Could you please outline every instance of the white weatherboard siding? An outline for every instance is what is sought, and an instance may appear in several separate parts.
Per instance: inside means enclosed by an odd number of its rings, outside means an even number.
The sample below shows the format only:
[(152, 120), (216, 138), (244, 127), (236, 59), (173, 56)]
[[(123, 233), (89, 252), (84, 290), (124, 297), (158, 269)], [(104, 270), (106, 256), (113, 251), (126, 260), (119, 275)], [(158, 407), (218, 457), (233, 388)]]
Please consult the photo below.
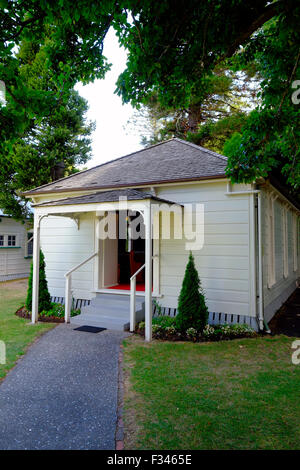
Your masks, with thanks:
[(27, 239), (27, 229), (26, 224), (23, 224), (9, 217), (1, 217), (0, 228), (0, 235), (4, 235), (6, 237), (9, 235), (16, 235), (16, 247), (7, 248), (3, 247), (0, 247), (0, 280), (11, 279), (22, 276), (27, 277), (30, 271), (30, 266), (31, 260), (26, 258), (25, 246)]
[[(54, 297), (64, 297), (65, 293), (65, 273), (94, 253), (94, 236), (95, 230), (94, 226), (95, 216), (94, 212), (80, 215), (80, 229), (78, 230), (75, 221), (70, 218), (48, 216), (41, 221), (41, 247), (45, 255), (46, 267), (46, 272), (50, 294)], [(94, 261), (92, 260), (72, 274), (72, 290), (75, 298), (89, 299), (93, 296), (92, 292), (93, 284)]]
[[(249, 291), (250, 280), (249, 245), (249, 208), (250, 200), (248, 195), (229, 197), (225, 195), (227, 189), (225, 181), (168, 186), (161, 186), (156, 190), (157, 196), (182, 204), (191, 203), (204, 204), (204, 247), (200, 252), (194, 251), (196, 263), (205, 293), (210, 311), (242, 315), (253, 315)], [(94, 213), (80, 215), (80, 227), (79, 231), (73, 219), (52, 216), (44, 218), (41, 223), (41, 244), (45, 255), (47, 277), (51, 296), (64, 297), (65, 280), (64, 275), (67, 271), (94, 253), (95, 217)], [(189, 253), (185, 248), (185, 240), (178, 240), (174, 239), (160, 241), (160, 305), (176, 309), (179, 294)], [(95, 261), (91, 261), (72, 275), (72, 288), (74, 297), (79, 298), (90, 299), (93, 295)], [(237, 186), (235, 190), (248, 189)]]
[[(262, 189), (262, 229), (263, 251), (263, 270), (264, 312), (266, 321), (269, 321), (283, 303), (296, 288), (296, 282), (299, 277), (299, 232), (298, 234), (299, 221), (297, 221), (297, 231), (293, 231), (293, 219), (296, 215), (291, 205), (287, 205), (287, 276), (284, 275), (284, 234), (282, 210), (284, 210), (284, 202), (278, 198), (274, 202), (274, 241), (275, 246), (274, 250), (275, 258), (275, 278), (272, 286), (268, 287), (268, 269), (270, 261), (270, 227), (268, 221), (268, 216), (270, 209), (268, 202), (268, 197), (270, 193)], [(297, 233), (297, 270), (294, 270), (294, 233)]]
[[(173, 186), (157, 189), (157, 196), (183, 204), (197, 203), (204, 204), (204, 247), (199, 251), (193, 251), (196, 265), (206, 296), (209, 311), (233, 314), (254, 316), (249, 291), (250, 279), (249, 242), (249, 209), (250, 199), (248, 195), (229, 197), (225, 195), (227, 188), (225, 182), (215, 182), (181, 186)], [(189, 253), (185, 247), (186, 240), (160, 240), (160, 291), (162, 298), (158, 300), (162, 306), (176, 308)], [(235, 191), (246, 189), (236, 186)]]
[[(253, 196), (248, 194), (226, 195), (227, 185), (225, 180), (190, 184), (156, 186), (156, 196), (184, 205), (193, 203), (204, 204), (204, 247), (199, 251), (193, 251), (196, 264), (206, 297), (209, 311), (214, 312), (255, 317), (256, 307), (253, 294), (255, 273), (253, 264), (254, 242), (251, 236), (252, 231), (250, 225)], [(65, 273), (94, 253), (96, 245), (95, 238), (95, 212), (80, 214), (80, 229), (78, 230), (75, 221), (69, 218), (52, 216), (44, 218), (41, 223), (41, 244), (45, 255), (47, 277), (51, 296), (64, 297), (65, 290)], [(285, 237), (283, 229), (282, 201), (278, 199), (274, 201), (274, 272), (275, 282), (268, 288), (269, 238), (268, 231), (268, 214), (269, 208), (266, 191), (262, 188), (262, 235), (264, 312), (267, 322), (295, 288), (299, 272), (299, 246), (297, 254), (297, 271), (294, 270), (295, 260), (294, 251), (293, 218), (296, 214), (289, 209), (286, 216), (287, 228)], [(172, 234), (171, 239), (160, 239), (159, 244), (159, 302), (163, 307), (176, 308), (189, 253), (185, 246), (186, 240), (176, 240)], [(72, 275), (72, 291), (75, 298), (90, 299), (94, 296), (95, 282), (97, 278), (97, 258), (86, 264)], [(286, 255), (287, 259), (287, 277), (284, 276), (284, 236), (287, 241)], [(246, 185), (234, 185), (232, 192), (247, 191), (250, 187)]]

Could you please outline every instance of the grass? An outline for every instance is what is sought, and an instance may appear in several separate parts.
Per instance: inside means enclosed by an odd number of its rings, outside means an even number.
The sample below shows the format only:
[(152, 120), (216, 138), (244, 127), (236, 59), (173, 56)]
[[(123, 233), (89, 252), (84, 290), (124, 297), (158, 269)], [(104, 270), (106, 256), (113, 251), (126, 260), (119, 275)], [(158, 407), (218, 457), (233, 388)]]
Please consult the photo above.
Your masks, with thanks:
[(150, 344), (146, 344), (134, 335), (124, 342), (125, 397), (124, 402), (125, 449), (177, 450), (182, 449), (300, 449), (300, 403), (299, 399), (300, 365), (293, 365), (291, 361), (291, 346), (293, 339), (284, 336), (266, 337), (209, 343), (176, 343), (155, 341)]
[(0, 340), (4, 341), (6, 346), (6, 364), (0, 364), (0, 381), (4, 378), (7, 373), (15, 364), (19, 357), (25, 353), (28, 346), (38, 337), (45, 332), (54, 327), (54, 324), (39, 324), (33, 325), (27, 320), (17, 317), (14, 313), (25, 301), (27, 286), (27, 280), (16, 280), (18, 281), (0, 282)]

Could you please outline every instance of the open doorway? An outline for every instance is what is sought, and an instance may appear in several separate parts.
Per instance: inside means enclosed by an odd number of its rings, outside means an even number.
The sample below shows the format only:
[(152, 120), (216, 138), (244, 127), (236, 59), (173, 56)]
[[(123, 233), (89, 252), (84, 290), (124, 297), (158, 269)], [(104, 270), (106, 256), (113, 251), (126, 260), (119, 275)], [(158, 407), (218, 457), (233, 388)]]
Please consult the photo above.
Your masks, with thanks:
[[(98, 240), (98, 253), (97, 284), (97, 290), (103, 291), (112, 290), (120, 291), (118, 293), (130, 293), (130, 279), (145, 263), (145, 233), (143, 219), (137, 215), (131, 218), (125, 211), (117, 213), (116, 224), (117, 224), (116, 231), (117, 236), (113, 238), (106, 238)], [(159, 290), (159, 239), (152, 240), (153, 266), (152, 274), (153, 290), (158, 296)], [(145, 293), (145, 269), (136, 275), (136, 292)], [(127, 225), (127, 235), (120, 236), (120, 230), (119, 217), (132, 223)], [(139, 227), (138, 221), (139, 219), (141, 227)], [(130, 229), (134, 229), (132, 235)], [(142, 236), (137, 236), (140, 232)]]
[[(145, 261), (145, 239), (139, 238), (135, 240), (118, 239), (118, 285), (111, 288), (126, 290), (130, 290), (130, 278), (140, 267), (144, 265)], [(136, 282), (136, 291), (145, 291), (145, 271), (143, 270), (137, 275)]]
[[(139, 217), (139, 212), (133, 216), (124, 211), (117, 213), (116, 224), (117, 222), (117, 239), (111, 239), (107, 238), (103, 240), (102, 253), (100, 256), (100, 272), (102, 272), (101, 280), (99, 276), (99, 288), (112, 289), (130, 291), (130, 278), (140, 268), (145, 264), (145, 249), (144, 226), (142, 217)], [(145, 291), (145, 271), (142, 269), (136, 278), (136, 291)], [(124, 224), (121, 229), (120, 222)]]

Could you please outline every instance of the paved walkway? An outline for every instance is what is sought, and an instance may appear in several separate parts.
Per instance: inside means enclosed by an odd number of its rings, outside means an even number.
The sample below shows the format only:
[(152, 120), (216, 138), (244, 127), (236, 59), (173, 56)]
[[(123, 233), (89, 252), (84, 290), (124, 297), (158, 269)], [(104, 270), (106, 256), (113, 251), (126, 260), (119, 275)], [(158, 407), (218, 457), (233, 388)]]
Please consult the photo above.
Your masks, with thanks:
[(118, 357), (120, 342), (128, 334), (115, 331), (103, 331), (99, 333), (91, 333), (74, 331), (75, 325), (60, 325), (43, 336), (33, 345), (0, 385), (0, 449), (114, 449), (116, 418), (118, 375)]

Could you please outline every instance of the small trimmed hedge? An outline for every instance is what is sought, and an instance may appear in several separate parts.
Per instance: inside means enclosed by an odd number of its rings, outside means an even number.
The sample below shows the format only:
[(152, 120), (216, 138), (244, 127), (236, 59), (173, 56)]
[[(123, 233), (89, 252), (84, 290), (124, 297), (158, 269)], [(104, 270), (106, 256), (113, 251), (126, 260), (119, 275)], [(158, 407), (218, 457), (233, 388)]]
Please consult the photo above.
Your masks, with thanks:
[[(45, 270), (46, 266), (45, 263), (45, 258), (42, 250), (40, 250), (39, 263), (39, 307), (44, 310), (48, 310), (51, 309), (51, 299), (48, 287)], [(33, 262), (31, 262), (30, 274), (28, 284), (27, 296), (26, 301), (26, 307), (29, 312), (32, 308), (32, 302), (33, 280)]]
[(202, 332), (208, 320), (208, 309), (206, 304), (205, 295), (201, 283), (198, 272), (195, 265), (195, 261), (191, 251), (190, 252), (180, 293), (178, 300), (178, 312), (175, 321), (176, 330), (180, 331), (183, 334), (192, 328), (200, 332)]
[[(60, 323), (64, 322), (65, 309), (64, 305), (57, 303), (51, 302), (50, 310), (44, 310), (39, 313), (38, 318), (39, 321), (48, 322), (53, 322)], [(31, 319), (31, 312), (24, 306), (17, 310), (16, 315), (23, 318)], [(76, 309), (72, 308), (71, 311), (71, 317), (77, 316), (81, 313), (80, 309)]]
[[(65, 314), (65, 306), (62, 304), (52, 302), (51, 304), (51, 308), (49, 310), (45, 310), (41, 311), (39, 315), (43, 317), (49, 317), (64, 318)], [(71, 312), (71, 318), (80, 314), (80, 309), (73, 309), (72, 307)]]
[[(257, 336), (257, 334), (253, 328), (246, 324), (238, 324), (230, 325), (226, 324), (222, 325), (206, 325), (201, 333), (194, 328), (190, 327), (184, 332), (177, 329), (175, 319), (171, 317), (162, 316), (153, 318), (152, 323), (152, 328), (153, 338), (158, 339), (162, 339), (176, 341), (191, 341), (195, 342), (212, 341), (227, 340), (239, 338), (251, 338)], [(140, 322), (137, 327), (136, 332), (144, 337), (145, 329), (145, 322)]]

